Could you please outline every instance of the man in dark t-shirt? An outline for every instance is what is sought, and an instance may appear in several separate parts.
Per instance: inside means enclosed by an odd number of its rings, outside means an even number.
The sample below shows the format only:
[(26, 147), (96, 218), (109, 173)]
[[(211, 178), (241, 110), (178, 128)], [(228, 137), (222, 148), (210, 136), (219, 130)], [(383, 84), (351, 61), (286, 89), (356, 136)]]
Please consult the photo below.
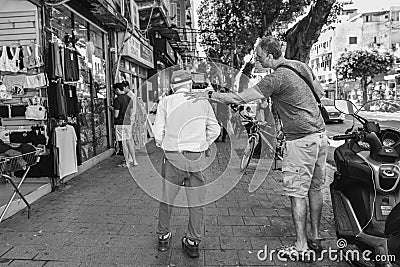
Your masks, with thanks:
[(127, 161), (128, 165), (136, 166), (138, 165), (135, 156), (134, 147), (134, 143), (132, 134), (131, 113), (133, 105), (131, 98), (124, 92), (125, 86), (123, 83), (117, 83), (113, 85), (118, 95), (114, 102), (114, 115), (115, 119), (114, 123), (115, 125), (116, 141), (122, 141), (122, 145), (125, 156), (128, 160)]

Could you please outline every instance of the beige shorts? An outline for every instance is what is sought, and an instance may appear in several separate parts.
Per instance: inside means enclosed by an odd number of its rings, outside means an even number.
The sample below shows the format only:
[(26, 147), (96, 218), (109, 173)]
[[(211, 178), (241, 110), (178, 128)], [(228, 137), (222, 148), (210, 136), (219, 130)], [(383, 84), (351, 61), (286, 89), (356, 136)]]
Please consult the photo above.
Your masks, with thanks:
[(283, 161), (283, 165), (282, 169), (283, 173), (283, 188), (286, 195), (301, 198), (307, 198), (309, 190), (320, 190), (324, 188), (326, 176), (326, 164), (328, 143), (328, 139), (325, 133), (315, 133), (302, 138), (291, 141), (287, 141)]
[(115, 125), (116, 142), (117, 141), (121, 141), (128, 140), (132, 138), (132, 126), (130, 125)]

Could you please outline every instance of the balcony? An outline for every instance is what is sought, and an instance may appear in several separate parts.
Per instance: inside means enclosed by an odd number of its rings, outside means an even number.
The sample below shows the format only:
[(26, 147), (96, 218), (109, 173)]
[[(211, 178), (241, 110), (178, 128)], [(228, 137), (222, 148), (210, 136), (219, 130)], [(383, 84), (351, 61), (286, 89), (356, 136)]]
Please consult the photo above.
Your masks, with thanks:
[(170, 0), (135, 0), (138, 6), (140, 17), (140, 30), (147, 30), (148, 26), (155, 27), (168, 27), (171, 25), (171, 21), (169, 17), (169, 12)]

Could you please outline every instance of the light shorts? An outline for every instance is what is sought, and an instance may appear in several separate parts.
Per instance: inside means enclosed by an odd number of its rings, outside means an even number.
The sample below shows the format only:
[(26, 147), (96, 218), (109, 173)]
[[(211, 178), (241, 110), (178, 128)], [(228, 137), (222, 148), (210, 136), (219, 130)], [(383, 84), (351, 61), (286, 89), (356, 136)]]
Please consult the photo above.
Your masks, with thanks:
[(326, 164), (328, 144), (328, 139), (325, 133), (315, 133), (302, 138), (286, 142), (286, 147), (283, 159), (283, 165), (282, 169), (283, 173), (283, 188), (286, 195), (294, 197), (303, 198), (308, 197), (309, 190), (320, 190), (324, 188), (326, 176)]
[(116, 141), (121, 141), (128, 140), (132, 138), (132, 125), (115, 125), (115, 126)]

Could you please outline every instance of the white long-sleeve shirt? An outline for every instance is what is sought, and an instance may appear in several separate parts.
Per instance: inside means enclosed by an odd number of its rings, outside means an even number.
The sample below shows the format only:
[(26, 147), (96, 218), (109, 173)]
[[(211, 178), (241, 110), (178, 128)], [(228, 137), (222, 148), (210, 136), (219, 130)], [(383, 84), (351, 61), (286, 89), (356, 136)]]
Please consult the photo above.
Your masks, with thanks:
[(183, 93), (189, 90), (183, 89), (179, 89), (175, 94), (162, 98), (159, 103), (154, 125), (154, 135), (156, 143), (164, 150), (169, 151), (186, 151), (201, 152), (207, 150), (212, 143), (217, 139), (220, 133), (220, 127), (217, 121), (213, 110), (210, 104), (207, 100), (187, 100)]

